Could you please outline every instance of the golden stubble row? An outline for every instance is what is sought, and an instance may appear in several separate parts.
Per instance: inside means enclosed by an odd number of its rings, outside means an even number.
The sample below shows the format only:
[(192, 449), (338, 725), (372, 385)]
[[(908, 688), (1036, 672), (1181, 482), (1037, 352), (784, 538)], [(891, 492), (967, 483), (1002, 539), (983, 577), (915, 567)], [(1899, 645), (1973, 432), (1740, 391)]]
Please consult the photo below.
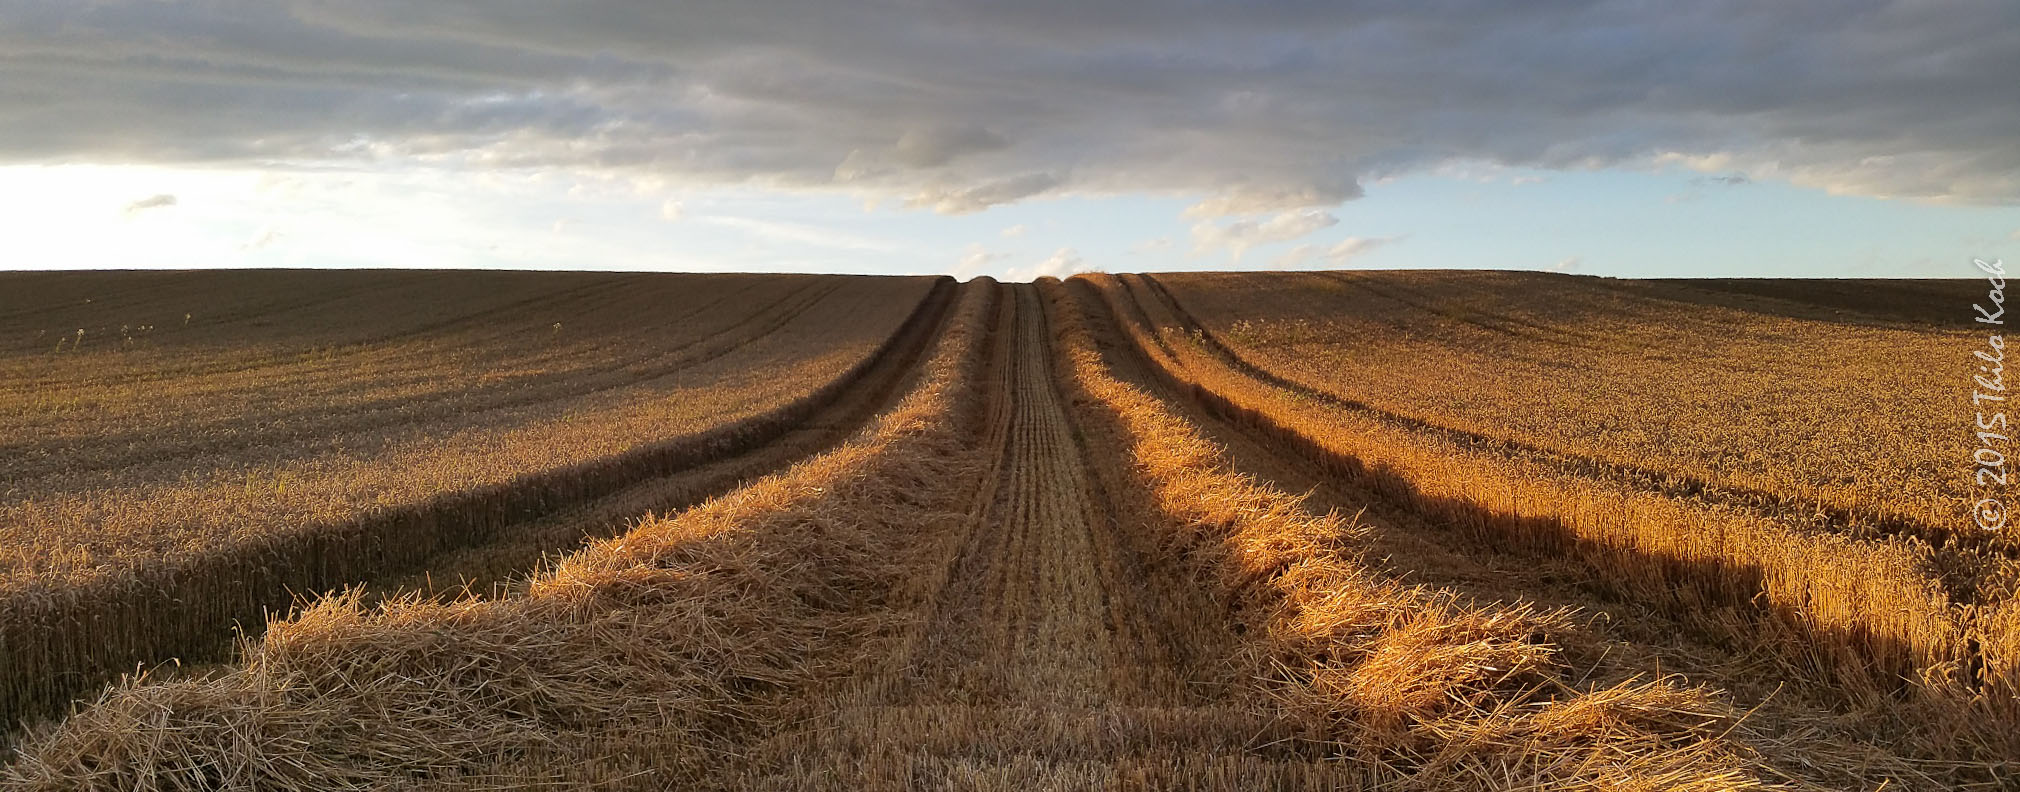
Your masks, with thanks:
[(1365, 785), (1409, 789), (1738, 789), (1774, 787), (1738, 727), (1740, 719), (1718, 692), (1666, 677), (1581, 686), (1579, 672), (1559, 656), (1551, 636), (1567, 626), (1570, 615), (1517, 604), (1474, 604), (1434, 588), (1401, 584), (1360, 554), (1365, 529), (1349, 518), (1307, 512), (1301, 499), (1229, 470), (1220, 449), (1151, 392), (1118, 378), (1117, 359), (1096, 349), (1087, 322), (1064, 285), (1046, 284), (1055, 308), (1068, 319), (1061, 336), (1081, 417), (1122, 441), (1105, 447), (1102, 467), (1135, 480), (1136, 487), (1110, 489), (1125, 494), (1139, 534), (1160, 534), (1167, 553), (1221, 599), (1246, 638), (1248, 673), (1303, 730), (1302, 738), (1328, 747), (1333, 762), (1363, 769)]
[[(343, 404), (326, 404), (319, 413), (250, 428), (249, 444), (130, 460), (101, 474), (48, 479), (30, 491), (18, 480), (0, 506), (0, 571), (9, 577), (92, 574), (106, 564), (150, 559), (296, 526), (319, 524), (410, 507), (443, 493), (500, 485), (530, 473), (587, 463), (635, 448), (728, 424), (776, 408), (812, 391), (867, 358), (903, 322), (926, 292), (909, 284), (890, 284), (832, 298), (773, 332), (696, 339), (721, 348), (712, 356), (610, 388), (558, 380), (551, 387), (520, 394), (509, 405), (464, 410), (448, 404), (434, 417), (365, 415), (362, 426), (292, 433), (291, 425), (345, 414)], [(159, 433), (173, 436), (179, 428), (169, 423)]]
[(1254, 363), (1303, 386), (1353, 399), (1403, 417), (1667, 476), (1820, 504), (1853, 516), (1942, 536), (1968, 525), (1969, 481), (1957, 464), (1969, 456), (1969, 403), (1957, 396), (1969, 384), (1968, 294), (1957, 293), (1958, 323), (1947, 327), (1875, 320), (1789, 303), (1723, 294), (1678, 284), (1621, 282), (1533, 273), (1338, 272), (1248, 275), (1189, 273), (1155, 277), (1217, 339)]
[(543, 783), (628, 790), (691, 786), (736, 757), (742, 743), (780, 726), (781, 701), (815, 680), (855, 672), (865, 647), (892, 633), (914, 603), (891, 600), (891, 588), (929, 558), (919, 550), (963, 512), (984, 462), (965, 428), (974, 409), (979, 321), (990, 303), (986, 289), (970, 288), (949, 330), (936, 341), (913, 393), (843, 446), (674, 517), (645, 519), (631, 531), (570, 556), (510, 597), (441, 603), (401, 599), (367, 609), (355, 598), (331, 598), (291, 620), (279, 622), (228, 671), (205, 678), (156, 684), (141, 679), (118, 686), (60, 725), (32, 736), (5, 772), (5, 788), (139, 790), (398, 788), (504, 789)]
[(1579, 559), (1605, 589), (1779, 658), (1780, 667), (1804, 683), (1831, 691), (1920, 753), (1953, 761), (1998, 761), (2020, 750), (2013, 737), (2020, 722), (2020, 648), (2012, 605), (1968, 606), (1951, 602), (1932, 570), (1931, 549), (1915, 540), (1866, 541), (1834, 534), (1796, 531), (1771, 518), (1565, 474), (1558, 468), (1457, 443), (1433, 433), (1417, 432), (1247, 377), (1216, 356), (1160, 304), (1116, 277), (1083, 277), (1127, 329), (1133, 343), (1174, 383), (1209, 409), (1263, 433), (1295, 456), (1502, 551)]
[[(701, 377), (733, 376), (742, 388), (700, 389), (693, 399), (680, 394), (522, 429), (461, 437), (464, 443), (420, 450), (417, 458), (367, 456), (333, 468), (333, 475), (285, 477), (289, 489), (242, 491), (232, 482), (169, 488), (150, 499), (103, 499), (78, 494), (75, 520), (22, 521), (0, 526), (21, 557), (0, 584), (0, 711), (8, 720), (51, 715), (73, 696), (84, 695), (120, 673), (170, 660), (214, 657), (231, 638), (234, 623), (253, 623), (332, 587), (413, 571), (442, 553), (482, 546), (527, 521), (755, 448), (791, 432), (848, 391), (905, 374), (895, 351), (930, 334), (954, 285), (946, 280), (928, 298), (904, 307), (910, 315), (860, 350), (846, 346), (814, 354), (818, 365), (784, 368), (765, 343), (745, 346), (752, 359), (719, 361), (727, 369)], [(865, 317), (851, 332), (873, 331), (882, 317)]]

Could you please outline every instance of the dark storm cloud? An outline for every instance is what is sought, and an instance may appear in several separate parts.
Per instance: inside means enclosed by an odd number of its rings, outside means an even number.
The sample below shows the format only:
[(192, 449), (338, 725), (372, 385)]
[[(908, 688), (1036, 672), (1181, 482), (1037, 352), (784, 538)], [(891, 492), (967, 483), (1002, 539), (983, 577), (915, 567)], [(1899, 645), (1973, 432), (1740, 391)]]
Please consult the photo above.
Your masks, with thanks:
[(467, 165), (607, 168), (705, 180), (851, 189), (955, 213), (1058, 191), (1163, 191), (1208, 194), (1201, 215), (1327, 205), (1358, 196), (1365, 182), (1465, 160), (1555, 169), (1674, 162), (1741, 178), (1779, 178), (1848, 193), (1998, 203), (2020, 200), (2020, 88), (2020, 5), (2006, 0), (1649, 3), (1636, 0), (1345, 2), (774, 0), (532, 2), (528, 0), (192, 0), (184, 2), (0, 0), (0, 160), (347, 162), (429, 156)]

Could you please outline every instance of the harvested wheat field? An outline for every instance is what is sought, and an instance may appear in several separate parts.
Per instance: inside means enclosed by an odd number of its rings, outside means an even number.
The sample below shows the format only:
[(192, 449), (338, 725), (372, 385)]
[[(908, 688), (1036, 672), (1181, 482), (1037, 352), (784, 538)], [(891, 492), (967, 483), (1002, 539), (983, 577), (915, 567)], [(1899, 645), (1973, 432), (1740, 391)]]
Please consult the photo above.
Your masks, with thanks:
[(1981, 338), (1943, 312), (1969, 302), (1968, 285), (1924, 281), (1807, 291), (1792, 283), (1609, 280), (1535, 274), (1406, 272), (1096, 275), (1027, 283), (829, 276), (242, 272), (0, 275), (0, 709), (9, 723), (0, 788), (25, 790), (658, 789), (1992, 790), (2020, 786), (2020, 552), (2012, 536), (1972, 528), (1963, 364)]

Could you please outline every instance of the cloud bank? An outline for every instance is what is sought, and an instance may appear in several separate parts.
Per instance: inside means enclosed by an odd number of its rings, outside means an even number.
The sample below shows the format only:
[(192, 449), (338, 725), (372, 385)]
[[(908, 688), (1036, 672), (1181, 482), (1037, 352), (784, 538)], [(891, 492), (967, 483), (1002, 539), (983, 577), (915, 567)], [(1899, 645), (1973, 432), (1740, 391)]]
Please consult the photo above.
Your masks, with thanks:
[(425, 162), (460, 168), (542, 167), (624, 172), (668, 179), (847, 191), (954, 214), (1050, 194), (1147, 192), (1207, 196), (1192, 211), (1200, 219), (1328, 207), (1359, 196), (1367, 183), (1460, 162), (1557, 169), (1678, 165), (1744, 179), (1782, 179), (1839, 193), (1989, 204), (2020, 203), (2020, 108), (2010, 84), (2020, 67), (2020, 5), (2007, 0), (1724, 0), (1672, 5), (1626, 0), (1339, 2), (1288, 0), (1188, 3), (1182, 12), (1144, 0), (862, 0), (755, 0), (534, 2), (530, 0), (14, 0), (0, 21), (0, 162), (250, 163), (281, 167)]

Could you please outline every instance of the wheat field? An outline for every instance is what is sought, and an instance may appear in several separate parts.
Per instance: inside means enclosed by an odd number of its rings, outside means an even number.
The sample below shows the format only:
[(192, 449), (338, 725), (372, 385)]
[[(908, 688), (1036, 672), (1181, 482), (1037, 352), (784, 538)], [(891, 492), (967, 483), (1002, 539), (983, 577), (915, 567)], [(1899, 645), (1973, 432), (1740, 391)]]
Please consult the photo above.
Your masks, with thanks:
[(1789, 283), (1626, 281), (1515, 273), (1092, 274), (1034, 283), (828, 276), (252, 272), (0, 275), (0, 712), (8, 723), (0, 790), (662, 789), (1995, 790), (2020, 785), (2020, 563), (2011, 537), (1970, 528), (1965, 360), (1976, 336), (1948, 318), (1970, 287), (1928, 282), (1807, 290)]

